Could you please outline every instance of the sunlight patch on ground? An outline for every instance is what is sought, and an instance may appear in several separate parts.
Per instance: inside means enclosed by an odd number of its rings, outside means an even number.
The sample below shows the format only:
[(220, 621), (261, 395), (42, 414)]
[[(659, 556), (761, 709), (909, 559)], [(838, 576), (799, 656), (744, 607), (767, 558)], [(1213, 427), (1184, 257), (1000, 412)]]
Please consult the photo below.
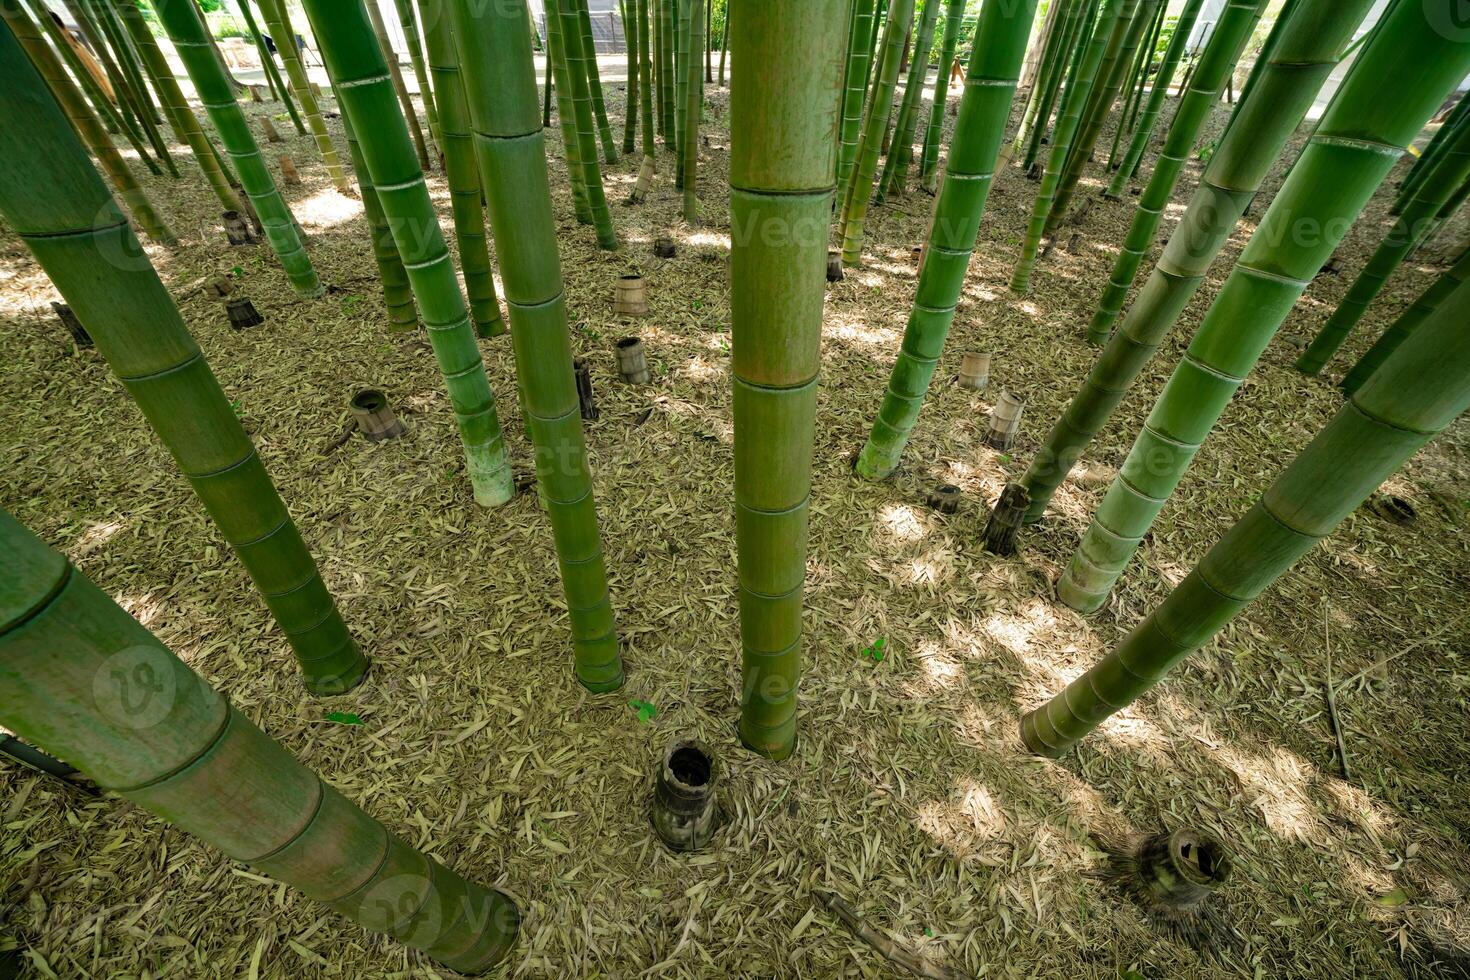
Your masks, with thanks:
[(1306, 791), (1316, 768), (1295, 753), (1279, 746), (1257, 755), (1231, 745), (1222, 745), (1207, 752), (1214, 759), (1235, 774), (1241, 785), (1245, 798), (1243, 802), (1258, 811), (1269, 829), (1280, 836), (1303, 841), (1330, 840), (1334, 836), (1323, 827), (1317, 807), (1310, 799)]
[(839, 320), (829, 317), (822, 330), (825, 337), (832, 337), (878, 349), (890, 357), (901, 338), (901, 332), (891, 327), (871, 327), (864, 323), (853, 320)]
[(326, 188), (302, 200), (293, 201), (291, 207), (301, 225), (309, 229), (328, 229), (356, 219), (364, 211), (361, 201), (341, 194), (332, 188)]
[(104, 545), (127, 526), (126, 522), (121, 520), (110, 520), (91, 523), (87, 530), (80, 535), (70, 553), (74, 558), (87, 555)]
[(724, 363), (710, 361), (697, 355), (690, 358), (679, 371), (681, 375), (695, 382), (706, 383), (721, 381), (727, 377), (727, 373)]
[(929, 532), (929, 528), (912, 507), (905, 504), (890, 504), (881, 509), (879, 515), (880, 524), (886, 534), (900, 541), (914, 541), (925, 537)]

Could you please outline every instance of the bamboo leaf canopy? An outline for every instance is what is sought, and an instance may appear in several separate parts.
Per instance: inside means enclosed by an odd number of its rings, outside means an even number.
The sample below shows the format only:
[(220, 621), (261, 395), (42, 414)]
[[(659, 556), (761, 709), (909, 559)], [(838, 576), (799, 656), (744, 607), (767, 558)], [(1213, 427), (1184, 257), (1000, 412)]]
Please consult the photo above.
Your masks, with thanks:
[(12, 32), (0, 31), (0, 119), (0, 156), (21, 173), (45, 174), (43, 182), (0, 181), (0, 215), (33, 253), (178, 464), (218, 528), (243, 563), (296, 654), (308, 691), (315, 694), (337, 694), (360, 682), (368, 668), (259, 457), (177, 309), (37, 73), (28, 64)]

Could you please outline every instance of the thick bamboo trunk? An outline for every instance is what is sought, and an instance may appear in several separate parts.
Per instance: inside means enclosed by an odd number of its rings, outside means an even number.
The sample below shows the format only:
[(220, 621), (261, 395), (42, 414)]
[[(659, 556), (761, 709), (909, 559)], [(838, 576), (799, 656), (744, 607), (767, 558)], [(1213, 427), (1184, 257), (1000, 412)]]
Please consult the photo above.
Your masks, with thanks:
[(885, 29), (880, 66), (873, 85), (853, 174), (845, 190), (845, 200), (841, 215), (842, 257), (845, 265), (856, 268), (862, 264), (862, 248), (866, 217), (873, 192), (873, 183), (882, 144), (886, 134), (906, 38), (912, 21), (914, 0), (893, 0)]
[[(377, 44), (381, 50), (385, 68), (417, 154), (420, 168), (425, 174), (432, 169), (432, 158), (411, 96), (404, 80), (398, 56), (393, 47), (376, 0), (365, 0), (366, 12)], [(261, 0), (262, 3), (277, 3), (284, 4), (284, 0)], [(318, 44), (322, 43), (324, 39), (318, 38)]]
[[(478, 154), (512, 325), (511, 337), (528, 431), (535, 448), (537, 477), (544, 506), (550, 518), (571, 625), (577, 679), (592, 692), (612, 691), (623, 683), (623, 670), (607, 583), (591, 479), (584, 443), (546, 160), (543, 131), (537, 124), (536, 88), (530, 52), (524, 42), (530, 19), (523, 0), (486, 5), (473, 0), (449, 0)], [(574, 11), (564, 23), (575, 23)]]
[(15, 62), (15, 70), (19, 73), (25, 61), (32, 65), (74, 130), (90, 150), (144, 232), (153, 240), (166, 245), (176, 245), (178, 240), (151, 203), (104, 128), (84, 100), (24, 9), (18, 3), (0, 3), (0, 15), (16, 38), (17, 51), (23, 51), (23, 56)]
[(1150, 181), (1141, 197), (1131, 225), (1091, 323), (1087, 336), (1088, 342), (1100, 347), (1108, 338), (1146, 255), (1152, 250), (1160, 224), (1196, 142), (1240, 56), (1266, 0), (1236, 0), (1225, 7), (1198, 66), (1192, 87), (1180, 102)]
[(1058, 758), (1110, 716), (1162, 680), (1169, 670), (1205, 644), (1330, 533), (1427, 442), (1470, 407), (1470, 333), (1463, 328), (1470, 319), (1470, 286), (1461, 285), (1324, 427), (1239, 522), (1232, 527), (1163, 603), (1104, 659), (1050, 701), (1022, 718), (1021, 735), (1032, 752)]
[(462, 274), (476, 333), (481, 337), (499, 336), (507, 332), (496, 294), (488, 248), (487, 232), (481, 204), (482, 195), (464, 83), (445, 0), (422, 0), (425, 25), (424, 36), (434, 88), (438, 95), (438, 141), (450, 194)]
[[(1108, 197), (1121, 198), (1125, 187), (1138, 170), (1163, 108), (1171, 84), (1198, 16), (1203, 0), (1187, 0), (1186, 6), (1175, 24), (1174, 31), (1159, 70), (1153, 80), (1149, 98), (1120, 167), (1115, 174), (1107, 192)], [(1176, 110), (1175, 120), (1177, 125), (1178, 114)]]
[(836, 169), (836, 193), (839, 203), (843, 200), (856, 161), (862, 122), (872, 37), (876, 29), (875, 10), (877, 0), (853, 0), (853, 19), (845, 71), (844, 93), (839, 130), (839, 145)]
[(1343, 391), (1350, 395), (1357, 391), (1386, 361), (1462, 284), (1470, 280), (1470, 247), (1459, 256), (1452, 268), (1443, 274), (1404, 311), (1346, 375), (1341, 383)]
[[(331, 140), (297, 48), (297, 35), (290, 23), (284, 0), (257, 0), (269, 28), (277, 41), (277, 50), (285, 66), (296, 101), (318, 148), (319, 153), (336, 188), (344, 194), (350, 193), (351, 186), (342, 169), (339, 158)], [(163, 2), (180, 3), (184, 0), (163, 0)]]
[(740, 739), (747, 748), (773, 759), (786, 759), (796, 747), (801, 621), (828, 231), (835, 187), (835, 131), (840, 113), (846, 13), (844, 2), (774, 4), (761, 0), (730, 0), (741, 13), (733, 18), (731, 49), (737, 66), (731, 87), (731, 289), (735, 480), (742, 656)]
[(1111, 334), (1081, 388), (1059, 418), (1023, 478), (1031, 500), (1027, 523), (1040, 521), (1055, 490), (1126, 395), (1202, 283), (1209, 268), (1338, 61), (1341, 48), (1365, 15), (1374, 0), (1304, 0), (1301, 11), (1261, 74), (1259, 96), (1243, 109), (1243, 127), (1225, 136), (1184, 215), (1120, 328)]
[(907, 174), (911, 164), (913, 143), (922, 102), (922, 95), (927, 77), (928, 64), (939, 7), (939, 0), (926, 1), (916, 32), (909, 73), (895, 126), (895, 141), (887, 157), (874, 198), (874, 203), (881, 205), (889, 195), (902, 196), (906, 189)]
[(470, 318), (404, 118), (398, 110), (387, 63), (370, 18), (375, 1), (344, 3), (339, 0), (309, 0), (304, 4), (344, 116), (350, 119), (360, 142), (369, 173), (391, 227), (456, 416), (475, 502), (484, 507), (501, 506), (514, 495), (513, 477), (492, 394)]
[(873, 428), (855, 466), (859, 475), (878, 480), (893, 473), (916, 421), (953, 319), (990, 192), (1037, 3), (1027, 0), (1012, 4), (987, 4), (980, 14), (964, 92), (919, 277), (916, 297), (899, 354)]
[(597, 136), (594, 125), (594, 111), (580, 21), (578, 0), (547, 0), (558, 8), (559, 41), (565, 49), (570, 99), (575, 117), (580, 177), (587, 204), (600, 247), (606, 250), (616, 250), (619, 245), (606, 198), (598, 156)]
[(602, 148), (604, 162), (610, 165), (619, 162), (619, 153), (607, 113), (597, 60), (595, 41), (591, 28), (590, 13), (587, 0), (575, 0), (577, 8), (577, 25), (583, 69), (585, 73), (595, 119)]
[[(1154, 408), (1058, 587), (1058, 596), (1071, 607), (1087, 613), (1100, 607), (1215, 423), (1303, 291), (1329, 259), (1377, 187), (1450, 90), (1470, 72), (1470, 46), (1444, 36), (1418, 3), (1400, 3), (1393, 8), (1377, 37), (1365, 51), (1242, 254)], [(1320, 228), (1321, 234), (1303, 235), (1301, 227)]]
[(938, 184), (938, 161), (943, 129), (943, 122), (948, 102), (948, 90), (952, 65), (957, 47), (959, 32), (964, 16), (965, 0), (947, 0), (946, 20), (942, 43), (934, 97), (926, 130), (920, 168), (921, 187), (928, 193), (935, 194)]
[(0, 33), (0, 113), (10, 124), (0, 128), (0, 155), (19, 175), (46, 173), (48, 181), (30, 186), (23, 180), (0, 181), (0, 214), (30, 249), (183, 471), (222, 535), (236, 551), (296, 653), (309, 691), (316, 694), (340, 693), (362, 680), (368, 664), (355, 644), (253, 446), (169, 296), (56, 106), (44, 94), (40, 77), (26, 64), (10, 32)]
[(68, 760), (101, 785), (224, 852), (376, 932), (382, 932), (459, 972), (481, 972), (503, 958), (517, 938), (519, 915), (512, 899), (469, 881), (415, 849), (324, 782), (254, 724), (96, 586), (8, 514), (0, 510), (0, 547), (6, 555), (0, 574), (0, 722)]
[[(700, 68), (700, 59), (691, 55), (687, 60), (686, 97), (684, 136), (682, 151), (683, 218), (692, 225), (698, 219), (698, 204), (696, 184), (700, 126), (703, 97)], [(704, 37), (705, 0), (687, 0), (690, 17), (688, 35), (691, 39)]]
[(389, 330), (395, 332), (410, 332), (417, 329), (418, 321), (410, 283), (388, 221), (350, 121), (344, 115), (343, 123), (350, 156), (356, 175), (365, 218), (369, 228), (375, 262), (378, 269), (389, 320)]
[(444, 145), (441, 133), (441, 123), (435, 88), (431, 83), (430, 71), (426, 64), (424, 51), (412, 0), (395, 0), (396, 10), (409, 52), (411, 65), (417, 84), (432, 142), (443, 153)]

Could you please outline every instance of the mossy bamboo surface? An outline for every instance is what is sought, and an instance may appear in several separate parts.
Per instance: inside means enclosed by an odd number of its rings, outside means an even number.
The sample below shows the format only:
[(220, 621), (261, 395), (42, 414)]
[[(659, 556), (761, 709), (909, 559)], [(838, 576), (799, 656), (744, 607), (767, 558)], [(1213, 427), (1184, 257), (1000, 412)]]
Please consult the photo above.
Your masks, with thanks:
[(1120, 199), (1128, 182), (1137, 173), (1167, 98), (1169, 89), (1197, 19), (1203, 0), (1188, 0), (1175, 25), (1174, 31), (1158, 71), (1153, 78), (1150, 94), (1121, 165), (1115, 174), (1106, 195)]
[(736, 520), (742, 652), (741, 741), (749, 749), (775, 760), (789, 757), (796, 744), (802, 608), (828, 234), (835, 185), (836, 131), (841, 110), (847, 3), (843, 0), (778, 5), (761, 0), (730, 0), (742, 12), (733, 18), (730, 177), (732, 244), (730, 267)]
[(1132, 222), (1088, 331), (1088, 342), (1100, 347), (1107, 340), (1145, 258), (1153, 248), (1160, 223), (1198, 138), (1237, 63), (1266, 0), (1234, 0), (1223, 9), (1186, 94), (1181, 99), (1150, 180), (1141, 197)]
[(418, 319), (409, 280), (388, 221), (350, 121), (343, 115), (345, 135), (370, 233), (374, 257), (383, 291), (391, 332), (410, 332), (417, 329)]
[(1038, 111), (1038, 118), (1027, 140), (1027, 148), (1022, 164), (1023, 171), (1030, 172), (1038, 159), (1043, 141), (1051, 126), (1051, 116), (1055, 109), (1058, 123), (1065, 116), (1067, 101), (1063, 94), (1070, 96), (1076, 86), (1068, 79), (1075, 79), (1088, 50), (1094, 27), (1101, 8), (1098, 0), (1082, 0), (1081, 7), (1070, 27), (1067, 60), (1058, 66), (1055, 75), (1049, 84), (1050, 90), (1047, 99)]
[(928, 64), (939, 7), (939, 0), (927, 0), (914, 33), (914, 45), (903, 97), (895, 123), (894, 141), (885, 162), (874, 198), (874, 203), (881, 205), (889, 195), (902, 196), (906, 189), (907, 174), (911, 165), (913, 144), (922, 103), (922, 97), (927, 77)]
[(338, 0), (309, 0), (304, 4), (344, 115), (350, 119), (359, 140), (367, 168), (391, 228), (456, 415), (475, 501), (488, 508), (509, 502), (514, 492), (512, 473), (493, 396), (471, 322), (406, 123), (398, 110), (388, 62), (380, 46), (369, 14), (375, 0), (345, 4)]
[(575, 115), (580, 176), (600, 248), (616, 251), (619, 245), (606, 198), (598, 156), (597, 138), (594, 126), (594, 114), (581, 29), (578, 0), (547, 0), (558, 8), (559, 16), (559, 38), (565, 50), (569, 76), (570, 96)]
[(850, 267), (861, 266), (865, 223), (874, 188), (873, 183), (882, 144), (886, 134), (902, 56), (914, 9), (914, 0), (893, 0), (885, 27), (880, 66), (873, 83), (854, 170), (846, 189), (840, 224), (843, 263)]
[(959, 112), (920, 274), (915, 301), (888, 388), (869, 437), (856, 463), (857, 473), (869, 479), (885, 478), (894, 471), (916, 422), (952, 322), (983, 219), (1037, 5), (1036, 0), (1010, 4), (988, 3), (981, 11)]
[(0, 3), (0, 13), (16, 40), (10, 47), (22, 54), (13, 67), (19, 72), (23, 61), (33, 66), (67, 121), (90, 150), (144, 232), (153, 240), (166, 245), (177, 245), (177, 239), (163, 218), (155, 209), (107, 133), (40, 34), (27, 12), (17, 3)]
[(618, 163), (619, 158), (618, 148), (607, 113), (597, 60), (595, 41), (591, 28), (590, 13), (587, 0), (576, 0), (582, 67), (585, 73), (605, 163), (610, 164)]
[[(696, 191), (700, 125), (702, 112), (703, 92), (699, 58), (691, 54), (686, 65), (688, 76), (685, 83), (686, 96), (684, 138), (681, 150), (683, 205), (683, 218), (692, 225), (698, 219), (698, 201)], [(704, 34), (705, 0), (688, 0), (689, 21), (688, 34), (692, 38), (702, 38)]]
[(1033, 753), (1058, 757), (1105, 720), (1163, 679), (1169, 670), (1205, 644), (1331, 532), (1424, 445), (1470, 407), (1470, 306), (1470, 286), (1461, 285), (1324, 427), (1238, 523), (1228, 530), (1177, 588), (1105, 658), (1050, 701), (1022, 718), (1021, 735)]
[(143, 20), (135, 0), (116, 0), (119, 19), (131, 35), (144, 63), (148, 67), (163, 105), (180, 140), (190, 147), (197, 163), (224, 210), (245, 211), (243, 205), (218, 159), (215, 149), (209, 141), (150, 29)]
[(1470, 177), (1470, 125), (1463, 125), (1445, 148), (1433, 170), (1422, 182), (1337, 308), (1296, 362), (1297, 370), (1310, 375), (1318, 374), (1346, 340), (1390, 278), (1411, 252), (1438, 224), (1441, 213)]
[(964, 18), (965, 0), (947, 0), (946, 19), (934, 96), (926, 129), (919, 171), (921, 186), (926, 192), (935, 193), (938, 185), (938, 161), (943, 129), (943, 122), (948, 102), (948, 89), (950, 78), (950, 67), (955, 57), (960, 29)]
[(0, 567), (0, 722), (62, 756), (99, 783), (155, 815), (373, 931), (382, 932), (457, 971), (478, 973), (502, 959), (515, 941), (520, 916), (512, 899), (467, 880), (415, 849), (325, 783), (261, 730), (65, 559), (0, 510), (0, 548), (8, 558)]
[(1010, 285), (1013, 292), (1023, 294), (1028, 292), (1043, 238), (1082, 115), (1103, 60), (1105, 50), (1121, 16), (1136, 6), (1136, 0), (1104, 0), (1079, 63), (1075, 65), (1067, 84), (1060, 115), (1053, 134), (1047, 163), (1023, 243), (1021, 255), (1013, 272)]
[(1394, 5), (1375, 40), (1367, 47), (1244, 250), (1151, 413), (1057, 588), (1061, 600), (1085, 613), (1099, 608), (1230, 400), (1302, 293), (1333, 253), (1373, 193), (1444, 98), (1470, 71), (1470, 45), (1448, 38), (1415, 2)]
[(239, 556), (297, 655), (309, 692), (320, 694), (338, 693), (356, 684), (368, 669), (252, 444), (171, 299), (60, 112), (8, 31), (0, 37), (0, 108), (9, 125), (0, 128), (0, 157), (22, 172), (47, 173), (47, 183), (30, 187), (18, 181), (0, 181), (0, 213), (37, 259), (191, 483), (220, 532)]
[(1014, 140), (1008, 150), (1003, 151), (1001, 159), (1003, 165), (1033, 142), (1049, 124), (1055, 95), (1072, 53), (1077, 26), (1084, 14), (1083, 7), (1094, 0), (1056, 0), (1059, 20), (1052, 28), (1023, 115)]
[[(351, 186), (344, 173), (338, 156), (331, 140), (297, 48), (297, 35), (290, 22), (284, 0), (257, 0), (269, 28), (277, 40), (277, 50), (285, 67), (300, 113), (304, 118), (317, 146), (319, 154), (335, 187), (344, 194), (350, 193)], [(165, 2), (180, 2), (180, 0), (165, 0)]]
[(1022, 480), (1031, 498), (1026, 522), (1040, 521), (1055, 490), (1121, 402), (1194, 295), (1288, 140), (1306, 115), (1326, 79), (1338, 64), (1339, 51), (1371, 7), (1372, 0), (1307, 0), (1261, 73), (1257, 97), (1243, 109), (1243, 128), (1226, 133), (1184, 215), (1118, 331), (1112, 333), (1081, 387), (1053, 428)]
[(1343, 391), (1350, 395), (1357, 391), (1416, 330), (1464, 283), (1470, 280), (1470, 248), (1466, 248), (1451, 268), (1443, 274), (1426, 290), (1394, 321), (1345, 376), (1341, 383)]
[(412, 0), (394, 0), (401, 28), (409, 51), (411, 67), (415, 76), (432, 142), (443, 153), (444, 147), (441, 131), (441, 124), (435, 88), (431, 83), (431, 75), (425, 61), (425, 56)]
[(171, 176), (177, 178), (179, 174), (159, 131), (144, 96), (137, 91), (112, 54), (99, 26), (81, 0), (65, 0), (65, 7), (77, 24), (107, 75), (124, 113), (130, 116), (152, 148), (155, 156)]
[(853, 13), (845, 72), (844, 93), (839, 131), (839, 146), (836, 169), (837, 201), (842, 201), (856, 161), (863, 116), (872, 35), (876, 29), (876, 0), (853, 0)]
[(554, 86), (565, 161), (572, 193), (575, 217), (580, 224), (592, 225), (593, 218), (585, 185), (577, 123), (577, 115), (572, 96), (571, 70), (562, 38), (561, 20), (554, 7), (555, 0), (548, 0), (547, 31), (548, 61), (555, 77)]
[[(414, 104), (403, 77), (398, 56), (394, 49), (376, 0), (366, 0), (365, 6), (371, 27), (382, 55), (389, 78), (418, 158), (421, 170), (426, 173), (432, 169), (432, 158)], [(265, 3), (284, 3), (284, 0), (261, 0)]]
[(265, 231), (269, 243), (296, 291), (303, 296), (319, 296), (324, 290), (307, 254), (293, 217), (275, 185), (207, 35), (206, 27), (192, 0), (155, 0), (154, 7), (161, 23), (178, 52), (229, 156), (234, 161), (244, 193), (249, 197)]
[(507, 330), (496, 295), (481, 202), (482, 194), (463, 79), (445, 0), (422, 0), (425, 25), (424, 39), (438, 100), (439, 145), (449, 188), (463, 278), (477, 335), (484, 337), (502, 336)]
[[(571, 626), (576, 676), (587, 689), (596, 692), (612, 691), (624, 682), (616, 626), (608, 590), (591, 478), (584, 442), (544, 144), (537, 112), (534, 69), (525, 38), (530, 19), (524, 0), (487, 5), (471, 0), (448, 0), (459, 49), (475, 142), (513, 328), (511, 334), (528, 432), (534, 445), (538, 484), (551, 524)], [(575, 12), (570, 10), (564, 24), (575, 24)]]
[(636, 0), (637, 17), (639, 21), (638, 34), (638, 55), (641, 66), (639, 78), (642, 128), (642, 160), (636, 182), (630, 197), (630, 203), (639, 203), (645, 200), (651, 188), (656, 171), (656, 147), (655, 120), (657, 112), (654, 96), (651, 25), (649, 13), (649, 0)]

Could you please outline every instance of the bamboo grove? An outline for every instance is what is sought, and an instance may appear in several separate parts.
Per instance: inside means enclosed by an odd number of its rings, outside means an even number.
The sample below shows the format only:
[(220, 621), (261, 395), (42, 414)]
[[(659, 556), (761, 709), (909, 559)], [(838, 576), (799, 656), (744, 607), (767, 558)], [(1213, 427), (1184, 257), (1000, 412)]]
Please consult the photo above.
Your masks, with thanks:
[[(1285, 325), (1308, 333), (1292, 374), (1312, 396), (1344, 347), (1362, 346), (1327, 393), (1340, 407), (1176, 585), (1085, 673), (1014, 717), (1028, 752), (1057, 759), (1209, 643), (1470, 406), (1470, 247), (1461, 246), (1403, 303), (1390, 288), (1454, 222), (1470, 190), (1470, 41), (1445, 28), (1433, 2), (1209, 0), (622, 0), (614, 16), (580, 0), (499, 0), (237, 0), (265, 89), (338, 199), (361, 204), (358, 275), (382, 298), (381, 329), (420, 344), (438, 371), (429, 405), (460, 438), (450, 475), (478, 535), (505, 524), (518, 491), (531, 491), (561, 591), (545, 602), (561, 628), (543, 629), (588, 705), (628, 700), (644, 648), (614, 554), (585, 378), (582, 272), (565, 259), (570, 234), (602, 262), (640, 270), (652, 249), (626, 216), (666, 210), (669, 236), (728, 241), (728, 367), (731, 542), (726, 611), (732, 734), (761, 766), (801, 753), (804, 662), (824, 663), (831, 638), (809, 632), (808, 581), (824, 511), (813, 474), (825, 433), (823, 349), (833, 282), (884, 270), (887, 220), (927, 210), (902, 324), (889, 322), (892, 364), (876, 365), (848, 474), (856, 491), (882, 496), (912, 474), (955, 400), (935, 393), (970, 310), (1003, 342), (977, 295), (977, 255), (1009, 271), (986, 295), (1071, 290), (1085, 309), (1051, 341), (1086, 356), (1055, 419), (1045, 419), (989, 517), (1018, 537), (1079, 499), (1062, 491), (1077, 465), (1104, 458), (1121, 407), (1163, 370), (1151, 407), (1060, 571), (1051, 600), (1085, 616), (1101, 610), (1177, 492), (1204, 446)], [(375, 638), (353, 623), (354, 596), (318, 567), (322, 521), (279, 488), (161, 276), (181, 242), (240, 225), (265, 239), (256, 263), (287, 286), (308, 324), (350, 274), (315, 253), (244, 109), (261, 92), (238, 82), (197, 0), (67, 0), (64, 19), (40, 0), (0, 4), (0, 214), (84, 330), (254, 585), (255, 615), (291, 650), (307, 697), (340, 697), (374, 674)], [(504, 960), (518, 939), (517, 899), (452, 871), (328, 785), (15, 516), (0, 511), (0, 725), (225, 854), (457, 972), (482, 973)], [(1317, 317), (1302, 297), (1385, 193), (1393, 212), (1331, 310)], [(1119, 219), (1107, 280), (1076, 282), (1066, 243), (1099, 211)], [(145, 713), (102, 679), (133, 671), (168, 680), (169, 706)], [(196, 180), (218, 214), (178, 214), (166, 189)], [(518, 481), (514, 444), (528, 447), (530, 474)], [(991, 234), (1014, 212), (1018, 235)]]

